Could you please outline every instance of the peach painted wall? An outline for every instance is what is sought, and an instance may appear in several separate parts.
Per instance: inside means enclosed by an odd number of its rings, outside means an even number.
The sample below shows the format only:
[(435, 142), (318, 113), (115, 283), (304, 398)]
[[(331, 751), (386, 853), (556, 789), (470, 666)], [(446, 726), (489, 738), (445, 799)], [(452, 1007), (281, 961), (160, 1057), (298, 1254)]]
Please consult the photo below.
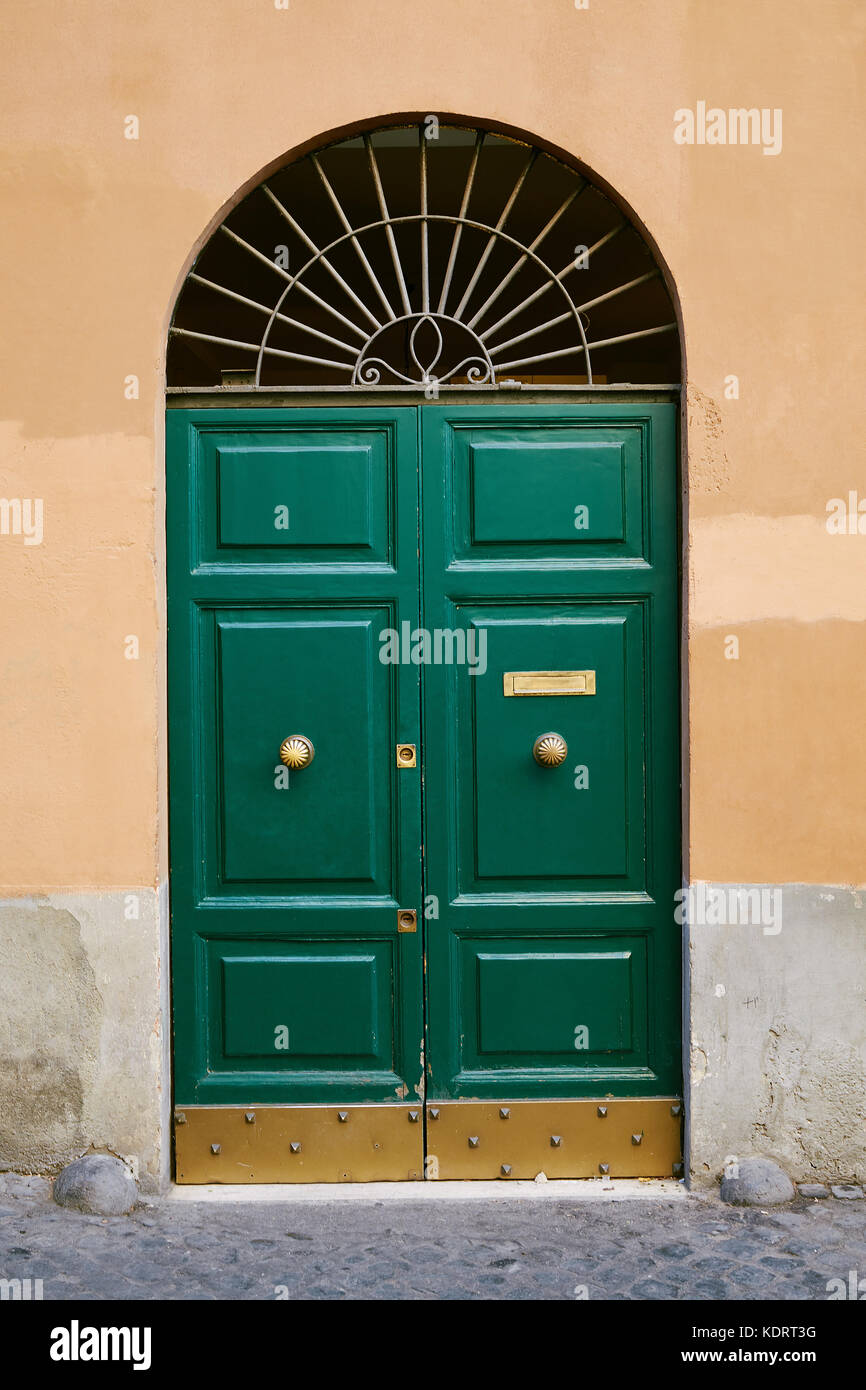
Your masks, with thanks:
[[(327, 130), (397, 110), (466, 113), (528, 130), (581, 158), (634, 207), (667, 261), (680, 295), (688, 360), (690, 877), (730, 881), (864, 883), (866, 536), (829, 536), (825, 503), (865, 483), (857, 374), (864, 357), (861, 151), (863, 7), (854, 0), (791, 4), (783, 0), (593, 0), (581, 11), (569, 0), (497, 0), (493, 3), (316, 0), (155, 3), (79, 0), (74, 4), (7, 6), (4, 28), (2, 265), (5, 360), (1, 374), (2, 496), (44, 500), (43, 543), (0, 535), (0, 651), (2, 655), (0, 878), (6, 895), (153, 884), (164, 875), (164, 791), (161, 364), (171, 301), (194, 244), (225, 202), (264, 165)], [(754, 147), (680, 146), (673, 141), (674, 110), (697, 103), (783, 109), (783, 152), (770, 158)], [(140, 140), (123, 138), (126, 115), (140, 117)], [(125, 399), (124, 378), (139, 376), (140, 399)], [(725, 637), (739, 636), (739, 661), (725, 659)], [(739, 400), (724, 399), (727, 375), (739, 376)], [(128, 635), (139, 638), (138, 659), (124, 655)]]

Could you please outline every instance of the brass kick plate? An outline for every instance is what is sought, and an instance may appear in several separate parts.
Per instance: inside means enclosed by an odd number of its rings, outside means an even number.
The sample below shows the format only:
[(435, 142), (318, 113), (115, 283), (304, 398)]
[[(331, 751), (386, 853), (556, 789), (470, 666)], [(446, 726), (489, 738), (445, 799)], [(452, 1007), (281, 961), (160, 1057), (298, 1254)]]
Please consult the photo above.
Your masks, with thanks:
[(542, 1172), (550, 1179), (605, 1177), (618, 1178), (682, 1176), (682, 1101), (673, 1097), (638, 1100), (429, 1101), (427, 1105), (427, 1160), (423, 1152), (424, 1112), (421, 1105), (377, 1104), (335, 1106), (190, 1106), (175, 1109), (176, 1182), (187, 1184), (241, 1184), (396, 1181), (431, 1179), (534, 1179)]
[(423, 1179), (423, 1108), (389, 1104), (383, 1105), (312, 1106), (178, 1107), (175, 1115), (176, 1182), (186, 1184), (242, 1184), (395, 1181)]
[(503, 689), (505, 697), (518, 696), (547, 696), (596, 695), (596, 673), (593, 669), (583, 671), (556, 671), (506, 672), (503, 676)]
[(440, 1179), (533, 1179), (542, 1172), (550, 1179), (605, 1177), (617, 1178), (682, 1176), (681, 1103), (676, 1097), (661, 1099), (487, 1102), (429, 1101), (427, 1108), (427, 1173)]

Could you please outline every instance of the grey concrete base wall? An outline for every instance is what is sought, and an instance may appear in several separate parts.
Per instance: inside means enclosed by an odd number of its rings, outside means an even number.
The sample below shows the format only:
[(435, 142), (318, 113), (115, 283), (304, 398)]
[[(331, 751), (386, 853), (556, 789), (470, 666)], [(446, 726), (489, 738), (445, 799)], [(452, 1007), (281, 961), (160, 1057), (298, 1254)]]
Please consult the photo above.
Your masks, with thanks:
[(169, 959), (159, 931), (166, 918), (158, 909), (158, 895), (153, 888), (133, 888), (123, 891), (97, 891), (0, 901), (0, 1167), (25, 1172), (51, 1173), (90, 1149), (110, 1151), (130, 1161), (144, 1191), (157, 1189), (167, 1179), (168, 1043), (166, 980), (161, 964)]
[[(687, 1071), (688, 1160), (692, 1183), (704, 1186), (716, 1180), (728, 1158), (762, 1154), (775, 1158), (795, 1180), (842, 1178), (866, 1180), (866, 892), (830, 886), (766, 885), (764, 891), (777, 893), (766, 921), (713, 923), (715, 915), (727, 915), (719, 897), (713, 910), (692, 884), (692, 900), (698, 919), (688, 922), (686, 983), (690, 1049)], [(712, 884), (727, 900), (743, 885)]]
[[(686, 924), (687, 1156), (691, 1183), (706, 1186), (716, 1181), (728, 1159), (760, 1153), (775, 1158), (795, 1180), (844, 1178), (866, 1181), (866, 893), (832, 887), (765, 885), (769, 917), (741, 921), (729, 909), (741, 885), (692, 885), (691, 919)], [(167, 914), (163, 893), (135, 888), (123, 891), (79, 893), (0, 901), (0, 1167), (46, 1174), (92, 1149), (110, 1151), (130, 1161), (145, 1191), (154, 1191), (170, 1178), (170, 1085)]]

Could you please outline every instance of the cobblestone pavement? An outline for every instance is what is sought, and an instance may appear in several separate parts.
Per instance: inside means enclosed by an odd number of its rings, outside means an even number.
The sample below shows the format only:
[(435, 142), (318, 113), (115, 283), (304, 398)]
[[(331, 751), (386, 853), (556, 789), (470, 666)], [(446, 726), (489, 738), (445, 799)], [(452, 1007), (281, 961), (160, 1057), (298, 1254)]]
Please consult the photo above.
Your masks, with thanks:
[(464, 1300), (603, 1299), (650, 1300), (828, 1300), (828, 1280), (864, 1279), (861, 1292), (866, 1296), (866, 1201), (797, 1199), (791, 1206), (764, 1211), (727, 1208), (714, 1196), (694, 1195), (685, 1200), (584, 1201), (569, 1199), (435, 1202), (235, 1203), (146, 1200), (129, 1216), (104, 1219), (60, 1209), (47, 1197), (47, 1185), (38, 1180), (0, 1180), (0, 1279), (42, 1279), (43, 1299), (215, 1300), (238, 1299)]

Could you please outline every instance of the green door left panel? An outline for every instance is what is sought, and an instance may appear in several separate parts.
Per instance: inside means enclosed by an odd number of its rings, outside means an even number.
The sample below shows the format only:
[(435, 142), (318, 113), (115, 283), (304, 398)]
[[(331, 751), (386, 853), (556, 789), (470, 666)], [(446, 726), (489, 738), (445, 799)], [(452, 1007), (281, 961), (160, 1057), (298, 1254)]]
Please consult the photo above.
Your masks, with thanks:
[[(418, 666), (380, 662), (381, 632), (418, 622), (418, 455), (414, 410), (170, 411), (168, 412), (167, 455), (170, 827), (176, 1100), (178, 1104), (313, 1104), (413, 1100), (421, 1083), (422, 979), (421, 934), (397, 931), (398, 908), (420, 908), (420, 779), (417, 771), (396, 767), (395, 744), (420, 742)], [(315, 748), (312, 766), (290, 772), (279, 763), (279, 745), (289, 734), (304, 734)]]

